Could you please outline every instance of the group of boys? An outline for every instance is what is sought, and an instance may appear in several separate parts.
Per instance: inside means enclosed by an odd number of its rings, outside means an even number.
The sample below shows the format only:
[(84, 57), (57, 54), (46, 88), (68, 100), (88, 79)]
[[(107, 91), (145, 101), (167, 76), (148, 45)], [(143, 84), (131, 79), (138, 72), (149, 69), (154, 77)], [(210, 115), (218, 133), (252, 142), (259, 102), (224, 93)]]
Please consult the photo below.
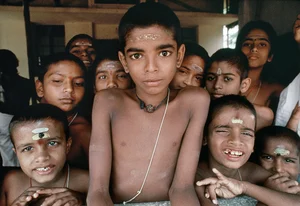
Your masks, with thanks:
[[(230, 49), (219, 49), (210, 59), (205, 49), (197, 47), (199, 55), (193, 52), (193, 45), (186, 43), (187, 47), (182, 44), (179, 20), (173, 11), (162, 3), (140, 3), (127, 11), (120, 22), (118, 30), (121, 48), (117, 55), (124, 69), (122, 79), (129, 75), (136, 87), (125, 90), (115, 89), (105, 90), (101, 89), (95, 94), (91, 121), (92, 125), (80, 114), (81, 101), (84, 97), (87, 68), (92, 67), (95, 75), (101, 80), (108, 78), (100, 70), (106, 66), (116, 69), (116, 62), (102, 63), (104, 59), (86, 58), (82, 61), (70, 54), (54, 55), (46, 61), (36, 84), (36, 90), (42, 104), (32, 106), (12, 119), (9, 129), (15, 152), (19, 159), (22, 171), (11, 171), (5, 178), (1, 195), (1, 205), (25, 205), (29, 204), (50, 205), (83, 205), (85, 201), (89, 205), (113, 205), (113, 203), (148, 202), (156, 202), (148, 205), (159, 205), (169, 200), (172, 205), (200, 205), (200, 201), (195, 189), (195, 176), (198, 166), (204, 130), (210, 102), (209, 93), (213, 99), (232, 94), (238, 95), (247, 92), (251, 84), (251, 80), (248, 76), (249, 69), (247, 56), (241, 51)], [(273, 112), (263, 104), (259, 105), (255, 104), (255, 110), (258, 115), (256, 129), (270, 125), (273, 120)], [(76, 54), (77, 47), (91, 47), (91, 40), (83, 41), (86, 36), (81, 36), (79, 42), (68, 45), (68, 52)], [(260, 91), (260, 86), (252, 103), (255, 103)], [(74, 166), (89, 170), (89, 176), (87, 171), (73, 168)], [(199, 87), (205, 84), (206, 90)], [(203, 82), (204, 71), (207, 76)], [(247, 41), (256, 42), (248, 37)], [(257, 120), (253, 119), (255, 126)], [(240, 119), (238, 124), (243, 124)]]

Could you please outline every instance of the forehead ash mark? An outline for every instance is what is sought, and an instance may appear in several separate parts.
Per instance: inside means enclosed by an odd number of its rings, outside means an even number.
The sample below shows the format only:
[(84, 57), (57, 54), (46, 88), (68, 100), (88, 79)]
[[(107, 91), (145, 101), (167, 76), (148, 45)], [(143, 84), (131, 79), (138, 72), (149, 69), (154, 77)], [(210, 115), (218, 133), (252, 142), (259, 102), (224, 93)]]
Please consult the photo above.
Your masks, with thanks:
[(239, 118), (232, 118), (231, 121), (233, 124), (241, 124), (242, 125), (243, 124), (243, 120)]
[(222, 70), (223, 69), (219, 68), (218, 67), (216, 75), (217, 74), (218, 75), (222, 75)]
[(195, 70), (197, 72), (203, 72), (204, 71), (203, 68), (196, 64), (192, 64), (191, 67), (191, 69)]
[(274, 153), (276, 156), (288, 156), (290, 153), (290, 151), (286, 149), (283, 145), (279, 145), (275, 148)]
[(46, 133), (50, 130), (48, 128), (44, 127), (42, 128), (37, 128), (33, 130), (32, 131), (33, 135), (34, 134), (32, 137), (33, 140), (38, 140), (48, 138), (50, 137), (49, 133)]
[(130, 41), (137, 41), (146, 40), (150, 40), (154, 41), (161, 37), (162, 36), (158, 34), (148, 33), (146, 34), (141, 34), (141, 35), (129, 38)]
[(121, 66), (119, 62), (115, 61), (110, 61), (112, 62), (105, 62), (102, 64), (100, 68), (103, 69), (110, 69), (119, 68)]
[(76, 42), (75, 45), (78, 46), (92, 46), (92, 44), (88, 42), (82, 41), (78, 41), (80, 42)]

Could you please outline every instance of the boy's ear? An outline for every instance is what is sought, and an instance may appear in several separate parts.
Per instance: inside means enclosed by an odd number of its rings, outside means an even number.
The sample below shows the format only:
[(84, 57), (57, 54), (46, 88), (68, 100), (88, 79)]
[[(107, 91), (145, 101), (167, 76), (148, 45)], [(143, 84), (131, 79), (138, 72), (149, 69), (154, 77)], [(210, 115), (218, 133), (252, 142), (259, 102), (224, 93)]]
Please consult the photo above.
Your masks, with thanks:
[(66, 154), (68, 154), (70, 150), (72, 143), (72, 137), (69, 137), (67, 141), (66, 148), (67, 146), (66, 150)]
[(13, 153), (16, 153), (16, 151), (14, 147), (11, 149), (15, 152)]
[(205, 135), (203, 138), (202, 146), (208, 145), (207, 144), (207, 137)]
[(43, 87), (43, 83), (39, 80), (36, 80), (35, 83), (36, 92), (38, 96), (38, 97), (42, 98), (44, 95)]
[(178, 50), (177, 57), (176, 67), (179, 68), (181, 65), (184, 58), (185, 52), (185, 45), (183, 44), (182, 43)]
[(273, 54), (269, 56), (267, 60), (267, 62), (271, 62), (273, 58)]
[(240, 93), (244, 93), (247, 92), (247, 91), (249, 88), (251, 84), (251, 78), (246, 78), (242, 80), (240, 87)]
[(130, 73), (129, 72), (127, 64), (126, 59), (124, 55), (121, 51), (118, 51), (118, 56), (121, 63), (126, 73)]

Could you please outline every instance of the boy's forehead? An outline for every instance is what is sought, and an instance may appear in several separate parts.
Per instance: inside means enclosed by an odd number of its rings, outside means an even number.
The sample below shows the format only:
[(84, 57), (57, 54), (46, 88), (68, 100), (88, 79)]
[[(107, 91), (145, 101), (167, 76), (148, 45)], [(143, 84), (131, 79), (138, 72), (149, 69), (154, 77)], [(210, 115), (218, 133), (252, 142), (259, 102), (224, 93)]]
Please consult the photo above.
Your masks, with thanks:
[(55, 73), (62, 74), (66, 73), (67, 74), (75, 73), (73, 74), (83, 75), (84, 72), (77, 63), (69, 60), (64, 60), (57, 62), (50, 65), (49, 66), (47, 71), (46, 74), (51, 75)]
[(215, 113), (214, 117), (220, 121), (222, 121), (226, 119), (230, 122), (228, 123), (237, 124), (248, 124), (255, 123), (255, 117), (251, 112), (251, 111), (245, 108), (234, 108), (230, 106), (226, 106), (222, 108)]
[(85, 46), (92, 46), (92, 44), (91, 40), (83, 38), (77, 38), (79, 39), (75, 39), (71, 44), (72, 47)]
[(268, 42), (269, 42), (269, 37), (266, 32), (260, 29), (254, 29), (252, 30), (245, 36), (244, 41), (249, 40), (264, 40)]
[(101, 64), (98, 64), (97, 71), (107, 70), (111, 70), (123, 68), (120, 62), (119, 61), (105, 60), (99, 63)]
[(225, 61), (219, 61), (221, 62), (214, 61), (211, 66), (208, 70), (208, 72), (218, 74), (216, 75), (227, 74), (240, 75), (239, 71), (235, 65), (232, 65)]
[(150, 26), (145, 28), (134, 28), (128, 35), (126, 39), (127, 42), (132, 42), (149, 41), (153, 41), (160, 40), (164, 39), (169, 38), (173, 39), (173, 35), (172, 31), (165, 28), (161, 26), (155, 25)]

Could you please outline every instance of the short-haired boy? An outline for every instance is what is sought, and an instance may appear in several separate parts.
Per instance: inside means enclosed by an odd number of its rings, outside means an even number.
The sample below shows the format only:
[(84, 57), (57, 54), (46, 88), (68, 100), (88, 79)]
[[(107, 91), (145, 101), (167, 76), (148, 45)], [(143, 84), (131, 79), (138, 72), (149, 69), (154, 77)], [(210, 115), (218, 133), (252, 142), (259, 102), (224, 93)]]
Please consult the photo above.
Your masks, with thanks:
[(66, 53), (59, 53), (47, 57), (43, 62), (36, 84), (36, 91), (41, 103), (51, 104), (60, 108), (67, 114), (70, 128), (70, 135), (72, 138), (72, 146), (70, 151), (68, 154), (68, 160), (71, 165), (88, 170), (88, 154), (91, 126), (87, 120), (80, 115), (79, 114), (78, 107), (84, 97), (85, 89), (85, 83), (86, 69), (82, 61), (74, 55)]
[(176, 73), (171, 83), (170, 84), (170, 88), (176, 89), (180, 89), (185, 87), (188, 86), (192, 86), (203, 87), (204, 83), (203, 77), (206, 66), (209, 64), (209, 56), (206, 50), (201, 46), (198, 43), (194, 42), (186, 41), (188, 42), (184, 42), (185, 46), (186, 49), (184, 58), (182, 63), (180, 67), (178, 68)]
[(264, 168), (270, 171), (274, 175), (268, 178), (268, 184), (273, 184), (277, 185), (278, 190), (295, 194), (300, 194), (300, 187), (298, 182), (300, 167), (300, 138), (298, 134), (290, 129), (280, 126), (268, 126), (256, 132), (256, 139), (255, 143), (254, 152), (257, 162)]
[(31, 106), (20, 114), (13, 117), (10, 124), (10, 131), (11, 137), (14, 147), (13, 149), (17, 156), (22, 170), (12, 170), (5, 177), (1, 193), (1, 205), (63, 205), (67, 204), (72, 205), (81, 205), (85, 202), (85, 198), (88, 187), (88, 171), (71, 168), (66, 162), (67, 153), (69, 152), (72, 141), (69, 135), (68, 121), (65, 113), (55, 106), (47, 104), (40, 104)]
[(113, 205), (113, 203), (146, 202), (165, 201), (170, 200), (172, 205), (200, 205), (193, 184), (202, 140), (202, 135), (209, 103), (209, 96), (203, 89), (195, 87), (181, 90), (169, 90), (168, 87), (183, 59), (185, 49), (180, 40), (180, 23), (178, 18), (170, 8), (162, 4), (146, 2), (136, 5), (128, 10), (121, 20), (118, 31), (122, 49), (119, 53), (119, 57), (126, 72), (130, 74), (137, 88), (127, 90), (111, 89), (98, 92), (95, 97), (92, 118), (93, 126), (90, 147), (90, 183), (87, 201), (88, 205)]
[[(249, 67), (247, 58), (241, 51), (228, 48), (217, 50), (211, 57), (211, 63), (208, 67), (205, 77), (205, 85), (207, 90), (210, 94), (213, 99), (219, 98), (223, 96), (232, 94), (239, 95), (247, 91), (251, 84), (251, 80), (248, 76)], [(271, 109), (267, 107), (256, 105), (254, 106), (258, 115), (257, 125), (257, 129), (270, 125), (273, 121), (274, 115)]]

